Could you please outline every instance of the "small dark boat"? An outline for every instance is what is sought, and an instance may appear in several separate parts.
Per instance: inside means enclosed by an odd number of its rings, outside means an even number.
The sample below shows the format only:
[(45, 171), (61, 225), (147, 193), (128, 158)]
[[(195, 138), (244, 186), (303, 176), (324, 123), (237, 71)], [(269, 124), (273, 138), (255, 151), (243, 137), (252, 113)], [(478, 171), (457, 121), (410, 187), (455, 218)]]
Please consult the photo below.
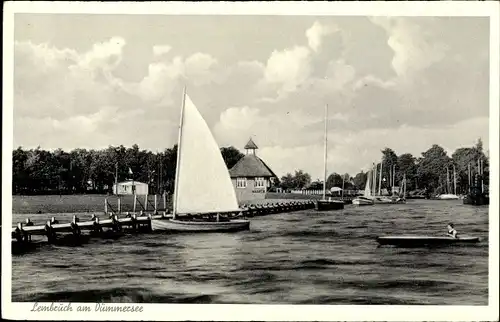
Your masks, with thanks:
[(317, 211), (321, 211), (338, 210), (344, 209), (344, 205), (345, 205), (344, 201), (334, 200), (317, 200), (315, 203), (315, 208)]
[(477, 243), (480, 241), (480, 237), (465, 236), (461, 236), (457, 238), (450, 237), (446, 236), (441, 237), (435, 236), (383, 236), (375, 238), (380, 245), (390, 245), (402, 247), (414, 247), (437, 246), (442, 246), (460, 244), (466, 244)]

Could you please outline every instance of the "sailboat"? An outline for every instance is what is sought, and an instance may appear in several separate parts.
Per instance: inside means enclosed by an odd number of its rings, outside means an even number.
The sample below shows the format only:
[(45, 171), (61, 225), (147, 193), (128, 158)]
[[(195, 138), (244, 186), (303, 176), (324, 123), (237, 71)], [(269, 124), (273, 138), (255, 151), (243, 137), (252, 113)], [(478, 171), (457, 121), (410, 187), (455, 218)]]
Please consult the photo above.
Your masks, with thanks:
[(453, 166), (453, 170), (454, 170), (453, 174), (454, 188), (454, 192), (452, 195), (450, 192), (451, 189), (450, 184), (449, 174), (449, 170), (447, 167), (447, 192), (448, 193), (439, 195), (437, 198), (441, 200), (458, 200), (459, 198), (460, 197), (456, 195), (456, 177), (455, 166)]
[(366, 186), (364, 195), (361, 197), (355, 199), (359, 199), (352, 202), (355, 204), (368, 204), (367, 200), (369, 200), (374, 204), (396, 204), (405, 203), (404, 198), (385, 196), (381, 195), (382, 175), (382, 162), (380, 168), (379, 184), (378, 189), (378, 195), (377, 192), (377, 186), (376, 182), (377, 178), (377, 167), (374, 163), (374, 166), (372, 172), (373, 188), (372, 186), (370, 190), (370, 176), (368, 176), (367, 182), (367, 186)]
[(334, 210), (344, 209), (344, 201), (330, 200), (332, 199), (326, 200), (326, 193), (327, 171), (327, 154), (328, 148), (327, 131), (328, 109), (328, 105), (325, 105), (325, 113), (324, 136), (324, 171), (323, 190), (322, 199), (316, 201), (315, 205), (315, 209), (319, 211)]
[(378, 190), (378, 194), (377, 191), (376, 183), (377, 175), (377, 167), (375, 164), (374, 167), (375, 174), (374, 179), (374, 194), (372, 198), (373, 202), (379, 204), (390, 204), (394, 203), (393, 199), (390, 198), (386, 196), (382, 196), (381, 190), (382, 186), (382, 171), (383, 161), (381, 161), (380, 166), (379, 181)]
[(363, 197), (362, 195), (353, 199), (352, 202), (355, 205), (361, 206), (368, 205), (373, 205), (374, 203), (371, 193), (370, 175), (370, 171), (367, 175), (367, 179)]
[(164, 231), (220, 232), (248, 230), (250, 226), (249, 220), (236, 218), (242, 216), (242, 211), (239, 207), (235, 191), (219, 148), (208, 126), (196, 107), (184, 90), (182, 102), (178, 140), (177, 165), (176, 169), (173, 205), (173, 214), (171, 219), (152, 219), (151, 224), (153, 231)]

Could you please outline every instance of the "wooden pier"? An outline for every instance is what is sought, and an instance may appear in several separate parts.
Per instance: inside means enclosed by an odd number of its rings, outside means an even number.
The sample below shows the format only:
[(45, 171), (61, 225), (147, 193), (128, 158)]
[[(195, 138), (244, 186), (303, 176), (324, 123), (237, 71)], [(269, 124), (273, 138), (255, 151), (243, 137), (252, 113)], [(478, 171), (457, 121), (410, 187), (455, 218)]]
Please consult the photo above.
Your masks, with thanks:
[[(110, 206), (106, 200), (105, 211), (105, 215), (109, 218), (101, 220), (93, 214), (90, 220), (82, 221), (77, 216), (73, 216), (73, 220), (68, 223), (59, 223), (55, 220), (49, 220), (43, 225), (35, 225), (28, 219), (26, 224), (18, 223), (17, 226), (12, 228), (12, 235), (13, 253), (14, 251), (14, 246), (23, 248), (30, 248), (32, 241), (32, 236), (39, 236), (46, 237), (49, 244), (59, 244), (61, 241), (80, 242), (91, 237), (102, 237), (117, 236), (127, 233), (147, 233), (152, 231), (151, 226), (151, 220), (167, 220), (173, 217), (166, 211), (160, 213), (156, 210), (152, 213), (148, 214), (142, 211), (138, 213), (127, 213), (122, 217), (118, 217), (122, 215), (115, 212), (109, 212)], [(262, 204), (243, 204), (241, 213), (232, 215), (231, 218), (240, 217), (248, 218), (273, 214), (290, 212), (309, 209), (313, 209), (316, 206), (314, 200), (293, 200), (295, 201), (277, 202)], [(200, 214), (188, 214), (193, 218), (204, 216)], [(88, 231), (88, 235), (83, 233)]]

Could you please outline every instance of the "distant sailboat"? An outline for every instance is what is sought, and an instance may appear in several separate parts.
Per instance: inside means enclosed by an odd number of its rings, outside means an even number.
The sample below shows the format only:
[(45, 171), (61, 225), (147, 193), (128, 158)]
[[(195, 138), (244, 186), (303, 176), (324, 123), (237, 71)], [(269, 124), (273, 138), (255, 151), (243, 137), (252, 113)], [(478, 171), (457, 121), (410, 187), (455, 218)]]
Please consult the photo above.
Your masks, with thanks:
[(355, 205), (361, 206), (368, 205), (373, 205), (374, 203), (371, 192), (370, 175), (370, 171), (367, 175), (367, 179), (363, 196), (360, 196), (353, 199), (352, 202)]
[(232, 182), (218, 146), (208, 126), (194, 104), (184, 90), (180, 121), (175, 187), (173, 203), (173, 219), (152, 219), (152, 231), (164, 230), (171, 231), (195, 231), (202, 232), (225, 231), (236, 231), (249, 229), (250, 221), (243, 219), (232, 219), (236, 215), (241, 214)]
[(460, 199), (459, 196), (456, 195), (456, 176), (455, 167), (453, 166), (454, 193), (452, 195), (451, 191), (449, 174), (449, 170), (447, 167), (447, 188), (446, 186), (447, 193), (439, 195), (438, 198), (438, 199), (443, 200), (456, 200)]
[(369, 204), (366, 200), (370, 200), (372, 204), (398, 204), (405, 203), (405, 198), (383, 196), (381, 195), (382, 175), (382, 162), (380, 168), (380, 173), (378, 178), (379, 182), (378, 191), (377, 195), (377, 183), (376, 185), (377, 177), (377, 167), (374, 163), (373, 172), (371, 176), (373, 181), (373, 187), (370, 188), (370, 175), (368, 175), (367, 182), (367, 186), (365, 187), (365, 191), (364, 196), (357, 198), (353, 200), (353, 204), (361, 205), (361, 204), (365, 205)]
[(344, 201), (328, 200), (326, 198), (326, 193), (327, 171), (327, 153), (328, 149), (327, 132), (328, 109), (328, 105), (325, 105), (325, 115), (324, 138), (324, 171), (323, 192), (322, 199), (316, 201), (316, 210), (320, 211), (344, 209)]

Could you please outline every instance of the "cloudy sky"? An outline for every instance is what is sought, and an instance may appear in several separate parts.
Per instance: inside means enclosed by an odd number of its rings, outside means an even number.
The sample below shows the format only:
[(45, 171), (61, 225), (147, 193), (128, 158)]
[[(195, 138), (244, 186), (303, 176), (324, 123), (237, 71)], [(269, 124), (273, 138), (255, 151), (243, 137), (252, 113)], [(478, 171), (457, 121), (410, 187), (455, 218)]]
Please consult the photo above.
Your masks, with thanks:
[(418, 155), (436, 142), (451, 152), (460, 146), (470, 146), (480, 137), (488, 145), (489, 105), (489, 18), (379, 17), (249, 16), (206, 16), (17, 14), (15, 18), (14, 145), (29, 148), (39, 146), (46, 149), (101, 148), (111, 145), (139, 146), (154, 151), (162, 150), (176, 143), (182, 88), (186, 84), (189, 95), (206, 120), (220, 146), (235, 146), (241, 150), (251, 136), (259, 147), (258, 153), (279, 176), (300, 168), (310, 173), (314, 179), (321, 177), (323, 158), (324, 105), (329, 105), (329, 171), (356, 173), (381, 157), (380, 149), (391, 147), (399, 154), (408, 152)]

